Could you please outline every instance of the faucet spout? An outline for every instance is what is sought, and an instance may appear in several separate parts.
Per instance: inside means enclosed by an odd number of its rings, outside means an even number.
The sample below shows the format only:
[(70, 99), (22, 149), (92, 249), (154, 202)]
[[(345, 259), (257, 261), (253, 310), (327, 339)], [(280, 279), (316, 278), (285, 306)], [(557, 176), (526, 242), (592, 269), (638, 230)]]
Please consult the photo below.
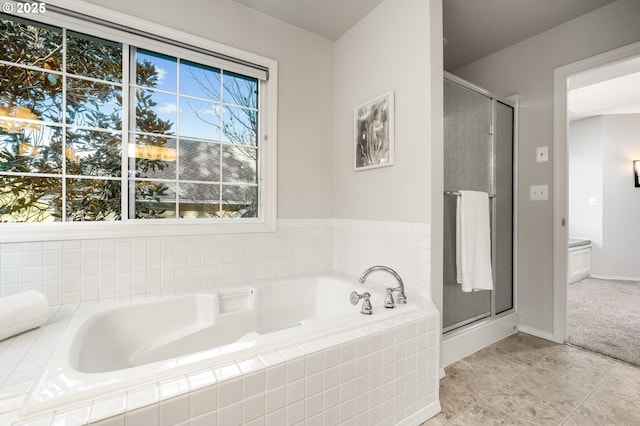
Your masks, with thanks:
[(371, 267), (364, 271), (359, 280), (360, 283), (364, 284), (368, 276), (372, 273), (378, 271), (383, 271), (388, 273), (396, 279), (398, 283), (398, 287), (392, 290), (398, 291), (397, 303), (402, 304), (406, 304), (407, 302), (405, 293), (404, 284), (401, 278), (397, 272), (391, 268), (381, 265), (377, 265)]

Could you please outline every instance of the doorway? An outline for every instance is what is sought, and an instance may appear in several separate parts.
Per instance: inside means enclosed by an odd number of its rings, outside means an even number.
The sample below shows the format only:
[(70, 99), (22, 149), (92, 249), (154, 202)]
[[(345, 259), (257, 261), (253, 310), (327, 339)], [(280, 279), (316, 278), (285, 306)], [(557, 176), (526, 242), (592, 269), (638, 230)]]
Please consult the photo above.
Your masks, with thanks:
[(568, 234), (567, 341), (571, 344), (596, 352), (602, 353), (640, 366), (640, 354), (637, 349), (636, 339), (640, 332), (640, 307), (636, 302), (640, 297), (640, 268), (636, 245), (640, 237), (640, 229), (637, 225), (637, 213), (640, 209), (640, 194), (635, 186), (633, 161), (640, 158), (640, 141), (637, 136), (640, 132), (640, 56), (583, 72), (569, 77), (567, 98), (568, 114)]
[[(603, 192), (593, 185), (581, 194), (571, 192), (570, 179), (580, 167), (590, 169), (591, 177), (598, 173), (597, 166), (573, 163), (573, 170), (570, 166), (570, 136), (580, 133), (589, 134), (588, 126), (593, 126), (604, 120), (596, 118), (571, 126), (570, 121), (572, 113), (568, 101), (568, 91), (577, 87), (588, 85), (589, 79), (597, 78), (595, 71), (606, 74), (606, 70), (620, 69), (623, 64), (634, 58), (640, 57), (640, 43), (635, 43), (555, 70), (554, 126), (555, 163), (554, 176), (554, 341), (571, 343), (569, 328), (569, 280), (580, 283), (579, 279), (586, 275), (593, 275), (594, 270), (603, 271), (601, 264), (609, 262), (602, 253), (604, 246), (602, 229), (591, 230), (592, 239), (587, 235), (575, 235), (581, 232), (586, 233), (584, 224), (577, 225), (576, 221), (588, 222), (586, 218), (591, 219), (592, 224), (598, 222), (592, 217), (603, 211), (602, 207), (605, 203)], [(569, 243), (571, 237), (590, 240), (591, 258), (594, 262), (589, 269), (587, 259), (574, 255)], [(596, 298), (601, 307), (596, 312), (603, 313), (602, 306), (606, 296), (599, 294), (584, 297), (587, 301)], [(616, 174), (625, 174), (624, 165), (617, 163), (606, 167), (613, 167)], [(580, 206), (576, 199), (587, 206), (581, 216), (572, 216)], [(588, 325), (593, 329), (600, 327), (607, 328), (616, 327), (612, 323), (598, 324)], [(632, 162), (628, 161), (627, 174), (629, 183), (632, 184)], [(602, 282), (590, 282), (598, 293), (603, 290)], [(607, 277), (600, 272), (600, 278), (626, 278), (622, 275)], [(640, 195), (640, 187), (637, 194), (633, 193), (632, 196)], [(616, 185), (617, 193), (622, 186)], [(600, 352), (606, 351), (590, 348)]]

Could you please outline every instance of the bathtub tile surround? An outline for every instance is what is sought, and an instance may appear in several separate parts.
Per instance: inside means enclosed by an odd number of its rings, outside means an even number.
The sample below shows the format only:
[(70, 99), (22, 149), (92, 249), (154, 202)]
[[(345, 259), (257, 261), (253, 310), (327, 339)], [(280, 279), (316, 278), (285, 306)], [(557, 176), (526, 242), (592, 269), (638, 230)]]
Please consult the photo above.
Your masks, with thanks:
[[(219, 366), (212, 366), (158, 382), (130, 389), (123, 394), (97, 398), (80, 405), (16, 422), (15, 425), (84, 424), (115, 425), (134, 424), (176, 425), (189, 421), (193, 424), (223, 425), (254, 424), (292, 425), (303, 421), (309, 424), (414, 424), (439, 412), (437, 385), (439, 342), (439, 316), (435, 309), (413, 311), (285, 346)], [(55, 346), (78, 305), (67, 305), (52, 308), (50, 324), (46, 327), (5, 341), (0, 346), (0, 366), (6, 366), (9, 358), (22, 359), (16, 371), (4, 376), (5, 385), (0, 390), (0, 424), (11, 424), (29, 389), (38, 378), (50, 353)], [(32, 359), (39, 361), (29, 366)]]
[(166, 295), (239, 283), (306, 273), (331, 270), (333, 242), (332, 219), (279, 219), (278, 232), (174, 237), (151, 237), (0, 244), (0, 297), (31, 289), (42, 291), (52, 305), (102, 300), (117, 300)]
[[(384, 264), (396, 270), (411, 291), (418, 289), (426, 298), (430, 295), (430, 229), (428, 223), (391, 222), (347, 219), (278, 219), (278, 232), (176, 237), (153, 237), (0, 244), (0, 297), (32, 289), (44, 292), (51, 305), (103, 300), (119, 300), (161, 296), (239, 283), (306, 273), (334, 270), (357, 276), (373, 264)], [(382, 273), (372, 276), (372, 280), (393, 285), (391, 278)]]
[[(424, 407), (436, 408), (433, 404), (436, 399), (436, 354), (439, 348), (436, 331), (422, 335), (426, 343), (422, 349), (407, 354), (406, 347), (417, 348), (418, 330), (432, 329), (438, 316), (425, 317), (415, 313), (402, 320), (398, 320), (402, 325), (392, 323), (374, 324), (367, 330), (349, 330), (336, 336), (335, 342), (361, 336), (355, 341), (348, 341), (323, 350), (319, 344), (314, 351), (307, 353), (301, 347), (308, 346), (309, 342), (278, 350), (283, 355), (281, 363), (267, 368), (262, 374), (281, 376), (280, 380), (269, 382), (247, 375), (228, 382), (237, 393), (254, 393), (252, 397), (235, 402), (230, 398), (226, 401), (202, 405), (207, 412), (191, 411), (189, 419), (193, 422), (215, 417), (218, 424), (262, 424), (293, 425), (303, 421), (312, 424), (369, 424), (399, 424)], [(371, 367), (371, 359), (380, 357), (382, 349), (359, 356), (353, 348), (357, 345), (370, 345), (371, 340), (384, 337), (393, 341), (394, 356), (376, 368)], [(312, 375), (304, 378), (305, 371), (315, 371), (319, 359), (334, 358), (338, 364), (328, 369), (335, 373), (335, 377), (320, 381), (314, 386), (305, 385), (317, 379)], [(209, 392), (217, 391), (218, 395), (229, 390), (229, 384), (223, 382), (204, 388)], [(382, 381), (386, 371), (393, 372), (393, 378), (388, 382)], [(368, 367), (359, 374), (355, 374), (354, 369), (359, 365)], [(384, 389), (389, 389), (389, 401), (383, 402)], [(157, 403), (161, 412), (163, 405), (172, 403), (171, 399)], [(124, 415), (125, 419), (136, 414), (136, 410)], [(193, 402), (194, 396), (190, 393), (189, 397)], [(290, 357), (287, 361), (285, 353)]]
[[(52, 305), (49, 326), (0, 342), (0, 424), (8, 424), (43, 371), (59, 339), (79, 304), (146, 299), (265, 279), (334, 270), (358, 277), (369, 266), (382, 263), (395, 269), (403, 278), (408, 294), (430, 295), (430, 224), (340, 219), (279, 219), (276, 233), (135, 238), (0, 244), (0, 297), (31, 289), (43, 291)], [(287, 419), (298, 419), (303, 412), (308, 424), (360, 422), (366, 413), (374, 421), (389, 419), (390, 404), (403, 404), (391, 390), (403, 385), (418, 389), (419, 377), (428, 376), (422, 387), (431, 382), (431, 368), (417, 359), (416, 354), (425, 351), (437, 354), (439, 324), (429, 323), (428, 332), (416, 324), (418, 332), (431, 337), (388, 349), (395, 341), (382, 331), (351, 346), (346, 337), (329, 335), (288, 348), (260, 353), (257, 358), (238, 360), (228, 368), (196, 372), (185, 377), (189, 400), (189, 414), (192, 424), (214, 424), (211, 419), (230, 420), (257, 415), (248, 423), (286, 424)], [(163, 401), (160, 389), (131, 389), (127, 395), (113, 395), (93, 400), (87, 421), (94, 422), (116, 415), (103, 424), (123, 425), (125, 415), (146, 403), (154, 404), (160, 417)], [(261, 369), (264, 373), (264, 392), (244, 396), (247, 407), (239, 403), (218, 406), (219, 386), (228, 381), (242, 381)], [(370, 281), (393, 285), (392, 277), (381, 272), (370, 276)], [(287, 389), (294, 389), (306, 396), (298, 400), (287, 399)], [(56, 416), (85, 416), (86, 406)], [(304, 359), (304, 377), (287, 383), (287, 374), (298, 377), (301, 366)], [(393, 373), (397, 370), (404, 378), (396, 382)], [(412, 335), (414, 326), (409, 325), (404, 334)], [(155, 410), (151, 409), (140, 416), (154, 416)], [(215, 411), (207, 411), (213, 398)], [(308, 417), (319, 409), (321, 400), (323, 411)], [(184, 413), (185, 401), (178, 404)], [(264, 397), (264, 415), (260, 412)], [(250, 387), (239, 385), (242, 392)], [(385, 386), (393, 380), (394, 387)]]
[[(417, 292), (426, 298), (430, 298), (430, 227), (428, 223), (393, 222), (344, 219), (335, 219), (333, 225), (333, 269), (354, 276), (359, 276), (369, 267), (373, 265), (384, 265), (392, 268), (401, 276), (408, 292)], [(385, 273), (376, 273), (368, 279), (394, 287), (398, 285), (392, 277)]]

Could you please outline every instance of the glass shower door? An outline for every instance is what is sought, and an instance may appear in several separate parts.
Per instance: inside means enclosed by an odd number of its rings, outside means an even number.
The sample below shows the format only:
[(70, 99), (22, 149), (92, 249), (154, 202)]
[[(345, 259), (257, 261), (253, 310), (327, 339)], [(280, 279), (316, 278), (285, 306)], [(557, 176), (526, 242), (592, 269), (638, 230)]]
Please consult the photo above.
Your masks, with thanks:
[[(449, 80), (444, 80), (444, 186), (445, 194), (450, 191), (471, 190), (493, 193), (493, 161), (492, 138), (490, 131), (492, 120), (492, 99)], [(446, 332), (492, 315), (492, 291), (462, 292), (460, 285), (456, 283), (456, 211), (457, 197), (453, 195), (444, 195), (444, 254), (443, 323), (443, 331)]]

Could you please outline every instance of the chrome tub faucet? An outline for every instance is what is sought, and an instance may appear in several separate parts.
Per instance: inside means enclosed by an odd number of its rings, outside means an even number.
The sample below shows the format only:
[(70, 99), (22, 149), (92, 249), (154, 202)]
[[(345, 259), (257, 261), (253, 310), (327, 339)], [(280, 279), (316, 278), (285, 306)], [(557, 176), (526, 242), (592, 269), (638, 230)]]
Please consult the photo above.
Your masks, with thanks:
[[(371, 267), (364, 271), (364, 272), (359, 279), (360, 283), (364, 284), (368, 276), (372, 273), (378, 271), (384, 271), (392, 275), (396, 279), (398, 283), (398, 287), (386, 289), (387, 293), (384, 304), (385, 308), (395, 308), (395, 303), (402, 304), (407, 304), (407, 299), (405, 293), (404, 284), (401, 278), (398, 273), (389, 267), (380, 265), (376, 265)], [(398, 291), (397, 301), (394, 303), (393, 296), (393, 292)]]

